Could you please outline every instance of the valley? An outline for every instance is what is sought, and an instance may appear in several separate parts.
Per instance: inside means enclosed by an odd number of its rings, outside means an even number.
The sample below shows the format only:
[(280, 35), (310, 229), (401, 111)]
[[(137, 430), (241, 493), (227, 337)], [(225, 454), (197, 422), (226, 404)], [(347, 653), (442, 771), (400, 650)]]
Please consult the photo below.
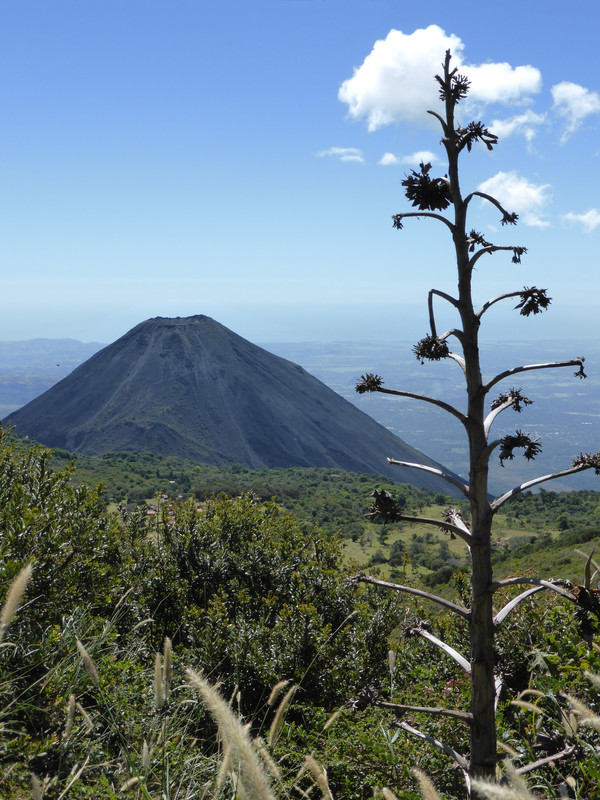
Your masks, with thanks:
[[(222, 468), (150, 453), (123, 452), (89, 456), (57, 449), (51, 462), (21, 439), (14, 445), (0, 429), (0, 509), (4, 574), (14, 575), (16, 566), (28, 560), (36, 564), (26, 604), (12, 625), (0, 665), (0, 686), (12, 725), (8, 769), (0, 787), (11, 795), (27, 782), (31, 768), (45, 776), (55, 752), (65, 760), (52, 762), (52, 774), (66, 786), (80, 763), (93, 756), (93, 770), (85, 773), (77, 787), (91, 785), (91, 796), (114, 798), (123, 784), (122, 754), (153, 750), (143, 785), (163, 786), (162, 755), (168, 756), (169, 773), (189, 783), (187, 764), (213, 775), (213, 735), (185, 678), (188, 664), (222, 686), (257, 733), (273, 724), (268, 690), (283, 677), (299, 692), (287, 712), (280, 744), (269, 732), (269, 749), (285, 768), (283, 780), (291, 784), (308, 749), (324, 765), (336, 797), (372, 798), (376, 786), (394, 784), (399, 798), (416, 799), (410, 771), (400, 772), (402, 764), (422, 764), (448, 797), (461, 797), (461, 776), (442, 758), (404, 734), (394, 751), (388, 714), (381, 708), (351, 709), (366, 685), (412, 709), (434, 701), (452, 714), (469, 710), (464, 671), (410, 631), (422, 625), (461, 650), (464, 628), (435, 605), (355, 583), (357, 572), (410, 585), (452, 601), (466, 602), (469, 575), (464, 544), (442, 531), (406, 522), (385, 525), (367, 520), (373, 487), (387, 489), (406, 514), (421, 514), (438, 519), (451, 504), (468, 514), (465, 502), (393, 482), (390, 478), (329, 468), (249, 469), (238, 464)], [(586, 580), (586, 557), (600, 545), (600, 505), (597, 491), (541, 492), (520, 495), (497, 515), (493, 538), (494, 577), (524, 575), (569, 579), (579, 591)], [(518, 721), (509, 699), (535, 680), (535, 689), (551, 697), (557, 686), (572, 689), (584, 664), (598, 672), (600, 662), (584, 638), (596, 622), (577, 615), (580, 608), (546, 593), (522, 604), (497, 637), (498, 663), (505, 680), (499, 720), (514, 748), (536, 737), (536, 731), (513, 732)], [(430, 733), (465, 747), (464, 728), (451, 729), (443, 718), (427, 722)], [(595, 751), (576, 769), (593, 782)], [(173, 686), (166, 681), (167, 659), (172, 659)], [(405, 717), (422, 726), (418, 709)], [(134, 760), (125, 775), (141, 773)], [(504, 604), (520, 589), (497, 597)], [(78, 711), (69, 723), (69, 707)]]
[[(75, 482), (105, 485), (104, 497), (107, 503), (148, 506), (163, 498), (184, 500), (190, 496), (202, 501), (221, 492), (231, 497), (250, 492), (261, 499), (273, 499), (308, 525), (316, 525), (329, 535), (339, 534), (344, 538), (347, 557), (374, 568), (387, 577), (398, 578), (398, 565), (426, 580), (447, 584), (453, 572), (466, 564), (461, 543), (446, 544), (448, 537), (438, 532), (424, 534), (419, 525), (375, 526), (364, 517), (374, 487), (384, 487), (403, 499), (412, 514), (424, 509), (436, 519), (450, 503), (467, 512), (466, 502), (444, 497), (445, 491), (431, 492), (389, 482), (398, 473), (374, 467), (371, 476), (338, 468), (289, 467), (253, 469), (240, 464), (210, 465), (172, 455), (134, 452), (131, 446), (128, 452), (85, 455), (56, 447), (55, 463), (61, 467), (76, 457)], [(463, 401), (461, 372), (453, 362), (422, 365), (414, 358), (409, 343), (306, 342), (265, 344), (265, 350), (304, 369), (413, 447), (418, 448), (460, 475), (466, 472), (466, 446), (460, 425), (439, 408), (408, 399), (377, 395), (357, 395), (354, 389), (358, 377), (368, 371), (381, 375), (389, 388), (400, 388), (442, 398), (460, 408)], [(586, 359), (587, 380), (575, 379), (571, 369), (529, 372), (519, 384), (534, 403), (518, 417), (508, 410), (497, 422), (499, 435), (521, 427), (543, 440), (543, 451), (532, 464), (518, 456), (504, 467), (491, 463), (491, 486), (498, 494), (532, 477), (564, 468), (581, 450), (596, 450), (600, 439), (600, 347), (592, 347)], [(599, 523), (598, 478), (592, 471), (548, 483), (539, 490), (548, 507), (542, 514), (537, 497), (527, 492), (495, 518), (495, 532), (498, 562), (505, 562), (501, 570), (510, 570), (517, 553), (525, 551), (539, 570), (550, 573), (557, 562), (565, 565), (570, 578), (575, 581), (581, 560), (562, 544), (568, 531), (571, 540), (591, 538)], [(101, 344), (61, 340), (35, 340), (31, 342), (0, 343), (0, 406), (10, 410), (46, 390), (99, 350)], [(523, 342), (491, 344), (482, 351), (488, 376), (520, 364), (571, 358), (576, 350), (569, 342)], [(392, 553), (403, 553), (395, 565), (388, 563)], [(392, 450), (384, 454), (397, 457)]]
[[(455, 363), (421, 364), (412, 355), (410, 342), (302, 342), (262, 344), (266, 350), (296, 363), (411, 445), (458, 474), (465, 474), (467, 453), (464, 435), (458, 422), (439, 409), (413, 400), (372, 395), (360, 396), (354, 390), (357, 379), (366, 372), (380, 373), (389, 388), (400, 388), (441, 397), (460, 408), (464, 403), (462, 377)], [(534, 462), (529, 463), (519, 456), (502, 468), (496, 459), (491, 466), (491, 486), (494, 492), (500, 493), (523, 481), (564, 468), (582, 451), (596, 451), (600, 445), (600, 345), (557, 340), (490, 343), (481, 348), (488, 376), (520, 364), (562, 360), (582, 351), (586, 356), (586, 380), (575, 379), (570, 368), (533, 372), (513, 380), (534, 403), (519, 415), (509, 411), (500, 417), (493, 430), (500, 435), (522, 428), (542, 441), (543, 450)], [(35, 340), (31, 342), (0, 342), (0, 412), (4, 416), (33, 399), (56, 383), (103, 346), (96, 343), (83, 343), (72, 340)], [(600, 488), (600, 479), (590, 472), (554, 481), (547, 488), (556, 491)], [(513, 386), (509, 378), (502, 387)]]
[[(181, 459), (150, 454), (116, 453), (99, 457), (77, 455), (73, 480), (76, 485), (103, 485), (102, 498), (112, 511), (120, 508), (141, 509), (150, 528), (169, 518), (169, 506), (193, 498), (200, 506), (221, 493), (229, 497), (248, 495), (262, 501), (274, 501), (297, 519), (306, 531), (316, 527), (330, 537), (342, 537), (346, 559), (375, 574), (404, 582), (413, 578), (449, 595), (453, 594), (453, 575), (467, 568), (466, 549), (460, 540), (452, 540), (445, 532), (412, 522), (384, 525), (368, 520), (366, 514), (372, 502), (371, 493), (374, 488), (388, 490), (403, 507), (405, 514), (441, 519), (448, 506), (458, 507), (468, 520), (468, 504), (439, 494), (393, 483), (387, 478), (328, 469), (308, 468), (249, 470), (238, 465), (226, 468), (195, 464)], [(506, 505), (494, 521), (495, 571), (499, 578), (526, 568), (548, 577), (559, 575), (576, 583), (581, 582), (584, 562), (576, 550), (582, 548), (588, 553), (600, 544), (600, 494), (593, 491), (554, 492), (542, 489), (539, 493), (526, 492)], [(63, 469), (75, 457), (66, 451), (56, 451), (53, 462), (57, 469)]]
[[(411, 445), (419, 448), (454, 472), (464, 475), (468, 467), (466, 442), (461, 425), (443, 411), (427, 404), (408, 399), (371, 395), (357, 395), (354, 390), (357, 379), (367, 371), (382, 375), (386, 387), (407, 390), (441, 398), (462, 410), (464, 403), (464, 384), (460, 370), (454, 362), (420, 364), (413, 355), (411, 342), (395, 343), (309, 343), (264, 345), (278, 354), (295, 361)], [(497, 437), (521, 428), (542, 441), (543, 450), (534, 462), (528, 463), (519, 455), (503, 468), (492, 458), (490, 483), (493, 491), (499, 494), (524, 481), (568, 467), (574, 457), (582, 451), (595, 452), (600, 446), (600, 345), (588, 341), (583, 348), (580, 343), (559, 340), (546, 342), (530, 341), (491, 343), (482, 345), (482, 360), (488, 378), (514, 366), (564, 360), (585, 351), (587, 380), (576, 379), (571, 368), (532, 372), (503, 381), (497, 392), (518, 385), (534, 403), (519, 415), (507, 410), (495, 423), (493, 430)], [(600, 481), (592, 472), (553, 481), (547, 488), (557, 491), (580, 489), (600, 490)]]

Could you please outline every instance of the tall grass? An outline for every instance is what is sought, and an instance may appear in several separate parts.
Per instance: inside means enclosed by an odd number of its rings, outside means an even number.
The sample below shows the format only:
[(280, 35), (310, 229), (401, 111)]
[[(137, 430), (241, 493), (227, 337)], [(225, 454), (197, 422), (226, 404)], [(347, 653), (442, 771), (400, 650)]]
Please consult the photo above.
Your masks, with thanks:
[(228, 704), (211, 684), (198, 673), (188, 668), (186, 672), (188, 680), (197, 691), (218, 726), (220, 736), (225, 745), (227, 756), (238, 771), (239, 789), (242, 796), (256, 800), (276, 800), (262, 765), (259, 755), (250, 738), (247, 727), (242, 725)]
[(31, 562), (21, 569), (21, 570), (11, 583), (4, 602), (0, 611), (0, 641), (1, 643), (16, 614), (28, 584), (31, 578), (33, 570)]
[[(272, 800), (289, 796), (346, 800), (332, 789), (326, 766), (312, 752), (301, 758), (280, 745), (290, 729), (286, 720), (300, 687), (285, 680), (276, 682), (265, 704), (265, 718), (271, 720), (266, 741), (253, 735), (240, 713), (238, 687), (228, 703), (202, 673), (179, 666), (169, 638), (165, 638), (161, 653), (151, 653), (147, 626), (132, 627), (129, 635), (121, 634), (124, 604), (117, 603), (113, 617), (105, 622), (95, 618), (88, 608), (79, 608), (64, 618), (60, 629), (47, 630), (41, 653), (34, 653), (22, 639), (18, 622), (8, 643), (7, 633), (17, 618), (33, 571), (29, 564), (12, 580), (0, 613), (3, 640), (0, 655), (21, 649), (24, 658), (41, 659), (47, 670), (24, 689), (21, 685), (10, 705), (12, 724), (0, 716), (0, 768), (7, 763), (7, 752), (15, 755), (14, 763), (0, 771), (0, 797), (31, 797), (35, 800), (110, 799), (128, 795), (145, 800), (181, 800), (231, 798), (242, 800)], [(506, 761), (502, 782), (473, 782), (474, 789), (491, 800), (540, 800), (510, 761)], [(562, 697), (566, 732), (576, 740), (580, 726), (600, 731), (600, 715), (579, 697), (566, 693)], [(415, 771), (422, 800), (441, 800), (435, 785), (423, 772)], [(517, 702), (521, 710), (541, 718), (544, 712), (528, 698), (538, 699), (539, 691), (527, 690)], [(0, 682), (4, 687), (1, 697), (10, 697), (10, 682), (19, 678), (8, 673), (9, 659), (0, 660)], [(380, 790), (384, 800), (405, 800), (405, 791), (391, 785)], [(218, 726), (218, 748), (197, 698)], [(31, 734), (35, 724), (47, 726), (34, 743)], [(588, 672), (587, 677), (599, 689), (600, 677)], [(328, 722), (339, 718), (339, 710)]]

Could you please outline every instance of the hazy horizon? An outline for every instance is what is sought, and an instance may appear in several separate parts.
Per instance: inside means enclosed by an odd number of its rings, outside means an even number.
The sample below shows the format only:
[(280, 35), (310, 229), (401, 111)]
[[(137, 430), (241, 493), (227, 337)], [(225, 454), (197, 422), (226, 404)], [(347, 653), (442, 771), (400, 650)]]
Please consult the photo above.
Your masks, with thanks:
[(460, 124), (479, 119), (500, 139), (492, 152), (478, 145), (460, 158), (463, 192), (486, 191), (519, 216), (517, 227), (501, 227), (498, 210), (476, 199), (470, 203), (468, 224), (496, 245), (528, 248), (522, 264), (512, 264), (509, 252), (499, 252), (478, 262), (473, 285), (477, 304), (526, 285), (547, 289), (555, 301), (550, 313), (524, 323), (495, 306), (484, 322), (487, 337), (539, 338), (594, 335), (600, 208), (598, 200), (600, 85), (591, 61), (600, 11), (596, 0), (581, 0), (565, 14), (553, 14), (538, 0), (477, 7), (436, 1), (399, 5), (397, 0), (313, 0), (224, 0), (220, 3), (34, 0), (0, 4), (0, 63), (4, 70), (0, 260), (3, 273), (0, 339), (59, 338), (112, 342), (146, 318), (207, 314), (251, 341), (345, 340), (422, 338), (428, 327), (426, 304), (429, 288), (455, 293), (456, 269), (449, 231), (434, 221), (407, 220), (403, 231), (393, 229), (391, 216), (408, 208), (401, 181), (424, 160), (438, 176), (447, 171), (439, 127), (427, 110), (441, 108), (435, 76), (449, 48), (455, 66), (471, 80), (471, 92), (460, 105)]
[[(414, 338), (389, 342), (309, 342), (293, 343), (257, 342), (263, 349), (299, 365), (410, 444), (459, 474), (463, 474), (468, 461), (463, 429), (442, 410), (405, 398), (399, 400), (385, 395), (357, 395), (354, 388), (360, 375), (370, 371), (383, 376), (386, 386), (443, 398), (460, 409), (465, 403), (464, 379), (455, 362), (420, 365), (412, 353)], [(566, 468), (578, 452), (597, 449), (600, 439), (600, 345), (596, 338), (586, 344), (574, 339), (518, 340), (505, 339), (500, 342), (488, 341), (481, 348), (483, 372), (490, 376), (521, 363), (557, 362), (584, 354), (587, 380), (581, 381), (573, 375), (573, 368), (530, 372), (519, 382), (535, 406), (524, 410), (517, 421), (514, 414), (502, 417), (495, 426), (495, 431), (511, 432), (515, 425), (524, 426), (527, 432), (542, 439), (543, 449), (533, 465), (519, 457), (504, 469), (495, 462), (490, 474), (492, 487), (507, 489), (516, 481)], [(108, 343), (85, 344), (72, 339), (40, 339), (21, 342), (0, 342), (0, 375), (1, 381), (0, 416), (5, 417), (54, 385)], [(600, 489), (600, 478), (587, 473), (551, 483), (556, 490), (580, 488)]]
[[(313, 308), (294, 314), (285, 308), (278, 315), (268, 314), (260, 307), (245, 309), (217, 309), (215, 314), (201, 308), (197, 313), (209, 316), (241, 336), (255, 343), (272, 342), (335, 341), (416, 341), (428, 332), (427, 308), (425, 299), (421, 305), (381, 304), (376, 310), (357, 306), (343, 310), (337, 309)], [(483, 318), (480, 334), (480, 341), (544, 341), (561, 339), (581, 340), (583, 347), (587, 338), (597, 336), (597, 308), (596, 304), (569, 306), (555, 300), (548, 311), (535, 317), (523, 318), (512, 307), (514, 303), (507, 303), (504, 308), (496, 307)], [(0, 325), (0, 342), (27, 341), (37, 339), (71, 339), (84, 342), (112, 343), (149, 317), (134, 319), (124, 328), (108, 319), (90, 332), (90, 326), (74, 324), (72, 318), (57, 330), (44, 325), (42, 319), (33, 329), (28, 325), (15, 325), (12, 333), (8, 333), (6, 323)], [(439, 329), (452, 327), (452, 322), (439, 315)], [(150, 316), (194, 316), (183, 313), (178, 315), (154, 314)]]

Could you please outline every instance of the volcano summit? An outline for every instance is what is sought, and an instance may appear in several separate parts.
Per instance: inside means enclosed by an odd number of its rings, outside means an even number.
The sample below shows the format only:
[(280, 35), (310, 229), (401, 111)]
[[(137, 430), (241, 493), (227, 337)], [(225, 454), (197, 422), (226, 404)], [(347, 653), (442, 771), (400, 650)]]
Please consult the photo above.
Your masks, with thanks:
[(449, 485), (433, 475), (387, 464), (386, 457), (438, 466), (297, 365), (256, 346), (205, 315), (182, 318), (154, 318), (141, 323), (112, 344), (97, 353), (54, 386), (6, 419), (16, 431), (48, 446), (95, 456), (116, 451), (152, 452), (163, 455), (174, 455), (201, 463), (223, 466), (237, 464), (254, 469), (301, 466), (326, 467), (387, 476), (413, 485), (449, 493)]

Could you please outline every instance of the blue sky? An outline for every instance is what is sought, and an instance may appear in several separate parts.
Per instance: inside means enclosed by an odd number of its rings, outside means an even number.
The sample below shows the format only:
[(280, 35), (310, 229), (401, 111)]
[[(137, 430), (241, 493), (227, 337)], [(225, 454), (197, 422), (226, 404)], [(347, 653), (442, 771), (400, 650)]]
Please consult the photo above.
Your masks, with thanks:
[(426, 295), (432, 286), (452, 293), (456, 282), (451, 246), (441, 226), (409, 220), (401, 233), (392, 229), (391, 215), (407, 208), (399, 182), (424, 154), (444, 174), (439, 132), (425, 112), (438, 103), (433, 78), (449, 45), (474, 87), (464, 115), (483, 120), (501, 135), (500, 145), (490, 154), (483, 148), (463, 158), (463, 189), (485, 188), (522, 216), (518, 228), (500, 229), (494, 209), (474, 208), (473, 225), (498, 244), (524, 244), (530, 252), (519, 267), (502, 253), (481, 261), (475, 286), (478, 301), (526, 285), (547, 287), (555, 302), (544, 318), (525, 320), (496, 306), (484, 328), (492, 338), (582, 338), (596, 333), (600, 223), (600, 79), (595, 66), (600, 10), (597, 0), (556, 4), (534, 0), (486, 4), (381, 0), (5, 0), (0, 6), (0, 262), (3, 276), (0, 315), (0, 340), (61, 337), (110, 342), (147, 317), (208, 314), (254, 342), (419, 338), (426, 333)]

